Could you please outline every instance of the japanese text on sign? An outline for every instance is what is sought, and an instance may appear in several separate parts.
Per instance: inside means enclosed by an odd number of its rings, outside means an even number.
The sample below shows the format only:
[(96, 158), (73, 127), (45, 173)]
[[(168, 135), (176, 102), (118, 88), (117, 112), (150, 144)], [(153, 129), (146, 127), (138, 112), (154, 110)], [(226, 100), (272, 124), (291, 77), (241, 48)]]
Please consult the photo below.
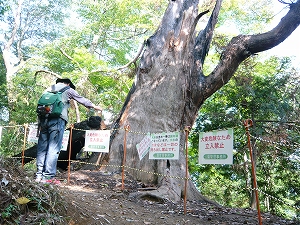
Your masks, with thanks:
[(179, 142), (180, 138), (178, 132), (172, 132), (174, 133), (169, 133), (151, 134), (151, 142), (152, 142), (149, 154), (149, 159), (179, 159)]
[(229, 134), (225, 134), (227, 135), (212, 135), (206, 136), (201, 138), (201, 142), (204, 142), (205, 144), (205, 149), (223, 149), (225, 147), (224, 142), (224, 141), (232, 139), (232, 136)]
[(85, 146), (84, 150), (86, 151), (99, 152), (109, 152), (109, 146), (110, 134), (110, 130), (88, 130), (87, 132), (86, 130), (85, 142)]
[(69, 141), (69, 136), (70, 132), (69, 130), (65, 130), (63, 136), (62, 144), (61, 149), (63, 151), (67, 151), (67, 149)]
[(202, 164), (232, 164), (233, 162), (233, 129), (230, 129), (226, 130), (216, 131), (204, 133), (200, 133), (199, 138), (199, 163)]
[(149, 152), (151, 145), (151, 137), (148, 135), (143, 138), (143, 139), (140, 143), (136, 145), (140, 160)]
[(29, 142), (38, 143), (37, 131), (38, 129), (36, 125), (31, 125), (30, 124), (29, 129), (27, 140)]

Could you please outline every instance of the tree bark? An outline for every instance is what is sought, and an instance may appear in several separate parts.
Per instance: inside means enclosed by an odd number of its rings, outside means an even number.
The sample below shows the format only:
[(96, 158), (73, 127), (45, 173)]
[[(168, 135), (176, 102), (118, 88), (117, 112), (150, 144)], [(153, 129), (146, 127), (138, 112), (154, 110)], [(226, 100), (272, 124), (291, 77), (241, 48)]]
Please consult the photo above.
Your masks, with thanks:
[[(156, 185), (158, 189), (147, 194), (169, 199), (176, 202), (184, 196), (184, 179), (174, 177), (185, 178), (184, 129), (187, 125), (192, 127), (197, 116), (198, 111), (205, 100), (227, 83), (234, 74), (239, 65), (247, 58), (253, 54), (270, 49), (285, 40), (298, 26), (300, 22), (300, 1), (290, 5), (290, 10), (275, 28), (266, 33), (254, 35), (240, 35), (232, 39), (225, 49), (216, 68), (206, 77), (202, 70), (206, 55), (207, 55), (221, 6), (222, 0), (217, 0), (206, 27), (196, 35), (195, 27), (200, 17), (208, 11), (198, 14), (198, 0), (177, 0), (170, 1), (161, 23), (157, 30), (146, 42), (146, 47), (141, 58), (136, 77), (136, 81), (129, 94), (118, 119), (114, 124), (111, 139), (110, 151), (108, 155), (109, 164), (119, 167), (104, 167), (112, 172), (121, 172), (123, 158), (125, 126), (129, 124), (130, 130), (127, 136), (126, 148), (127, 152), (125, 165), (127, 170), (135, 179), (147, 184)], [(147, 133), (173, 132), (180, 131), (180, 153), (179, 160), (150, 160), (146, 157), (140, 161), (135, 145), (140, 142)], [(195, 187), (191, 181), (188, 182), (187, 200), (206, 200)]]

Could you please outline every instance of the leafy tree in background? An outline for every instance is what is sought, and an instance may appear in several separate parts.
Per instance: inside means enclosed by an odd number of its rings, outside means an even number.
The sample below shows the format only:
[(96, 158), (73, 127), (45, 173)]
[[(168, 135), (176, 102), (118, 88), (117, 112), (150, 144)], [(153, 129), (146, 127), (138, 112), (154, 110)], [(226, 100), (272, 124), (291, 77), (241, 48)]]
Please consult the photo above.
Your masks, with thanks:
[[(65, 9), (69, 6), (69, 1), (36, 1), (22, 0), (14, 1), (13, 0), (5, 2), (9, 6), (3, 16), (3, 21), (1, 21), (1, 32), (4, 36), (1, 36), (1, 51), (6, 71), (6, 80), (7, 94), (9, 106), (9, 110), (12, 111), (18, 110), (15, 104), (18, 100), (14, 97), (19, 93), (14, 91), (15, 88), (13, 82), (14, 77), (20, 70), (27, 66), (26, 64), (34, 60), (35, 54), (34, 49), (41, 47), (45, 43), (53, 40), (63, 34), (62, 26), (67, 14)], [(18, 92), (20, 87), (16, 87)]]
[(114, 1), (104, 0), (105, 1), (91, 2), (81, 2), (76, 11), (85, 25), (84, 28), (79, 33), (77, 29), (73, 37), (77, 37), (76, 41), (76, 45), (87, 47), (91, 54), (95, 54), (98, 59), (108, 62), (110, 67), (123, 66), (136, 54), (136, 50), (142, 43), (146, 37), (152, 34), (159, 22), (164, 8), (167, 4), (160, 0), (155, 1), (135, 0)]
[[(207, 101), (203, 105), (190, 138), (191, 143), (190, 156), (190, 171), (197, 186), (203, 194), (223, 204), (235, 207), (248, 207), (254, 204), (255, 200), (252, 191), (251, 172), (249, 162), (249, 150), (247, 146), (243, 120), (251, 118), (255, 124), (251, 134), (262, 139), (277, 142), (292, 141), (299, 144), (299, 139), (296, 126), (288, 125), (289, 121), (295, 121), (295, 116), (299, 114), (299, 109), (294, 108), (294, 99), (298, 98), (299, 94), (293, 95), (298, 86), (294, 86), (295, 79), (299, 79), (299, 74), (295, 74), (289, 59), (273, 57), (263, 62), (253, 58), (246, 61), (239, 69), (233, 79)], [(295, 161), (289, 160), (289, 156), (295, 153), (295, 147), (276, 147), (269, 143), (257, 141), (252, 139), (255, 152), (258, 185), (259, 189), (270, 195), (280, 199), (287, 199), (287, 203), (292, 205), (298, 202), (299, 187), (297, 183), (299, 172)], [(206, 132), (214, 130), (230, 128), (234, 127), (234, 146), (235, 152), (233, 165), (198, 165), (198, 152), (199, 132)], [(290, 218), (295, 217), (296, 211), (293, 207), (277, 201), (260, 191), (261, 209)]]
[[(154, 26), (159, 22), (162, 6), (166, 4), (162, 1), (146, 1), (113, 1), (85, 2), (80, 4), (74, 3), (78, 19), (79, 27), (70, 26), (68, 32), (68, 36), (60, 40), (47, 54), (51, 72), (63, 67), (59, 63), (64, 62), (71, 70), (58, 71), (60, 73), (65, 73), (69, 72), (82, 89), (81, 92), (105, 106), (105, 111), (111, 113), (113, 118), (120, 110), (128, 92), (131, 86), (137, 63), (136, 55), (140, 53), (135, 51), (143, 44), (145, 37), (149, 36), (154, 30)], [(86, 85), (92, 85), (94, 93), (85, 88)], [(55, 60), (57, 58), (61, 59), (59, 61)]]
[[(120, 109), (132, 82), (132, 74), (136, 68), (126, 66), (122, 69), (118, 68), (130, 59), (135, 57), (135, 50), (143, 41), (145, 33), (150, 32), (153, 27), (153, 23), (157, 18), (159, 14), (153, 12), (161, 7), (161, 1), (152, 2), (142, 1), (137, 2), (128, 1), (88, 2), (82, 3), (72, 2), (72, 6), (79, 13), (61, 14), (55, 6), (59, 6), (61, 11), (65, 6), (65, 12), (73, 11), (70, 3), (49, 5), (44, 8), (38, 3), (31, 2), (28, 6), (26, 2), (18, 1), (21, 7), (20, 19), (27, 11), (36, 11), (32, 8), (35, 4), (42, 16), (39, 20), (32, 20), (31, 26), (42, 26), (37, 34), (33, 31), (28, 31), (31, 35), (26, 43), (19, 41), (27, 52), (26, 58), (16, 65), (14, 70), (6, 74), (6, 78), (11, 78), (13, 85), (8, 89), (12, 96), (16, 97), (11, 103), (9, 108), (11, 121), (17, 123), (32, 122), (36, 121), (35, 110), (36, 100), (42, 91), (59, 76), (68, 76), (75, 82), (79, 92), (96, 102), (102, 104), (109, 113), (116, 114)], [(50, 30), (48, 25), (55, 27), (50, 33), (44, 32), (41, 38), (42, 28)], [(22, 117), (23, 110), (28, 110), (26, 118)], [(71, 114), (71, 122), (76, 122), (75, 115)], [(54, 17), (46, 23), (43, 18)], [(27, 84), (31, 86), (29, 91), (23, 84)], [(134, 3), (142, 8), (132, 8)], [(4, 42), (3, 49), (9, 43)], [(29, 13), (28, 21), (33, 16)], [(82, 118), (86, 112), (83, 108)], [(15, 53), (22, 52), (15, 49)], [(66, 22), (67, 26), (61, 29)], [(68, 14), (72, 16), (67, 19)], [(51, 25), (52, 21), (56, 25)], [(47, 37), (47, 42), (43, 37)], [(40, 37), (40, 41), (35, 40)]]
[(9, 9), (9, 5), (5, 4), (6, 3), (8, 2), (1, 1), (0, 4), (0, 20), (3, 19), (3, 16), (6, 10), (7, 11)]
[[(42, 38), (37, 42), (38, 36), (29, 36), (24, 48), (27, 52), (26, 63), (24, 59), (22, 66), (16, 65), (12, 79), (12, 85), (9, 90), (14, 99), (10, 105), (6, 104), (8, 99), (6, 81), (7, 76), (4, 61), (2, 61), (3, 94), (1, 101), (2, 113), (2, 124), (16, 124), (33, 123), (37, 121), (35, 110), (36, 102), (43, 90), (55, 81), (58, 76), (67, 76), (73, 80), (79, 92), (96, 102), (104, 106), (105, 110), (112, 114), (112, 118), (119, 111), (130, 88), (135, 66), (120, 68), (127, 60), (135, 57), (136, 51), (144, 40), (145, 33), (153, 32), (153, 23), (160, 15), (154, 11), (160, 9), (162, 1), (150, 2), (145, 1), (135, 2), (140, 8), (132, 8), (132, 1), (115, 1), (103, 2), (89, 2), (79, 4), (72, 2), (79, 14), (71, 13), (72, 17), (68, 19), (68, 14), (62, 14), (65, 19), (54, 16), (54, 12), (60, 14), (50, 5), (44, 9), (45, 17), (51, 16), (55, 19), (59, 19), (57, 25), (51, 25), (57, 28), (57, 34), (51, 35), (44, 33), (48, 41)], [(2, 139), (2, 144), (13, 147), (9, 150), (9, 155), (14, 155), (14, 150), (19, 151), (22, 139), (22, 135), (17, 136), (15, 132), (22, 134), (16, 129), (6, 140)], [(44, 27), (56, 21), (52, 20), (46, 23), (42, 21), (35, 20), (31, 25), (36, 27), (40, 24)], [(70, 110), (70, 123), (78, 122), (74, 110)], [(86, 109), (79, 106), (81, 119), (85, 119), (87, 115)], [(33, 9), (28, 9), (23, 1), (24, 7), (21, 11), (20, 16)], [(65, 7), (66, 12), (73, 11), (70, 4)], [(100, 37), (99, 43), (95, 43), (95, 38), (93, 36)], [(73, 16), (77, 16), (77, 24), (73, 23)], [(14, 142), (13, 136), (18, 137)], [(40, 7), (38, 2), (35, 7)], [(7, 17), (11, 11), (7, 11)], [(29, 34), (35, 34), (32, 30)], [(36, 3), (32, 2), (31, 7)], [(51, 10), (50, 14), (46, 10)], [(93, 15), (90, 19), (89, 14)], [(4, 49), (5, 41), (2, 46)], [(8, 122), (8, 114), (10, 119)]]

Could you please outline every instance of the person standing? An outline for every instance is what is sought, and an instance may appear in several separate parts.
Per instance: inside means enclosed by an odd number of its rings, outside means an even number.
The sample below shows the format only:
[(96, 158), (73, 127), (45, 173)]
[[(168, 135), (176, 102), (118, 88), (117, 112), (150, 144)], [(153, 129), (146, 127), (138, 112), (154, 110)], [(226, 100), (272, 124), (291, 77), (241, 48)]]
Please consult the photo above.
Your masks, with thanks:
[(71, 87), (67, 89), (62, 93), (62, 100), (64, 104), (64, 107), (60, 116), (56, 118), (39, 118), (40, 122), (40, 129), (37, 147), (36, 167), (37, 165), (36, 179), (34, 179), (38, 182), (49, 182), (47, 183), (56, 182), (55, 178), (57, 170), (57, 163), (59, 155), (62, 145), (63, 135), (66, 125), (68, 121), (68, 109), (70, 106), (70, 100), (73, 99), (88, 108), (92, 108), (99, 111), (103, 111), (101, 107), (94, 104), (88, 99), (79, 95), (77, 91), (75, 91), (75, 86), (69, 78), (60, 78), (56, 80), (56, 84), (47, 89), (46, 91), (59, 91), (67, 86)]

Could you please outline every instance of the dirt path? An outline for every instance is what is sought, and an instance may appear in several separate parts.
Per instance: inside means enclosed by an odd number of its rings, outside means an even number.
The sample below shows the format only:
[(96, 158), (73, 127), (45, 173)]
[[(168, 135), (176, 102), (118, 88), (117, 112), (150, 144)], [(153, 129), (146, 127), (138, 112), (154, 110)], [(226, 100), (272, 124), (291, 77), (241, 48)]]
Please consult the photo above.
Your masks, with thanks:
[[(138, 225), (153, 225), (157, 224), (182, 225), (211, 225), (215, 224), (230, 225), (237, 225), (246, 224), (253, 225), (258, 224), (257, 212), (255, 210), (218, 207), (209, 203), (191, 201), (187, 202), (185, 212), (183, 201), (175, 204), (167, 200), (155, 199), (149, 196), (142, 198), (137, 198), (134, 193), (143, 192), (147, 189), (156, 187), (145, 187), (143, 184), (133, 181), (129, 176), (125, 177), (124, 190), (121, 189), (122, 185), (122, 177), (118, 174), (104, 174), (99, 171), (92, 171), (84, 170), (72, 171), (68, 180), (68, 172), (59, 173), (60, 184), (47, 184), (34, 182), (33, 175), (28, 174), (13, 161), (0, 160), (0, 225), (17, 224), (27, 225), (38, 224), (73, 225), (125, 225), (129, 224)], [(269, 214), (262, 214), (263, 225), (300, 225), (300, 222), (289, 221)]]
[[(146, 224), (150, 225), (159, 224), (182, 225), (187, 224), (209, 225), (216, 224), (230, 225), (251, 224), (251, 225), (258, 224), (257, 212), (249, 209), (242, 209), (220, 208), (207, 203), (191, 202), (187, 202), (186, 214), (184, 214), (184, 207), (183, 202), (176, 204), (166, 201), (162, 202), (151, 199), (143, 199), (132, 197), (130, 193), (143, 190), (141, 184), (126, 179), (125, 184), (125, 191), (121, 190), (121, 175), (103, 175), (96, 171), (79, 171), (71, 173), (70, 184), (62, 182), (59, 188), (67, 203), (67, 216), (70, 218), (69, 225), (94, 225), (99, 224), (109, 225), (107, 224), (119, 225), (134, 224), (139, 225)], [(273, 225), (292, 224), (296, 225), (297, 223), (289, 221), (267, 214), (262, 215), (264, 225), (268, 224)], [(66, 181), (68, 175), (63, 173), (61, 179)]]

